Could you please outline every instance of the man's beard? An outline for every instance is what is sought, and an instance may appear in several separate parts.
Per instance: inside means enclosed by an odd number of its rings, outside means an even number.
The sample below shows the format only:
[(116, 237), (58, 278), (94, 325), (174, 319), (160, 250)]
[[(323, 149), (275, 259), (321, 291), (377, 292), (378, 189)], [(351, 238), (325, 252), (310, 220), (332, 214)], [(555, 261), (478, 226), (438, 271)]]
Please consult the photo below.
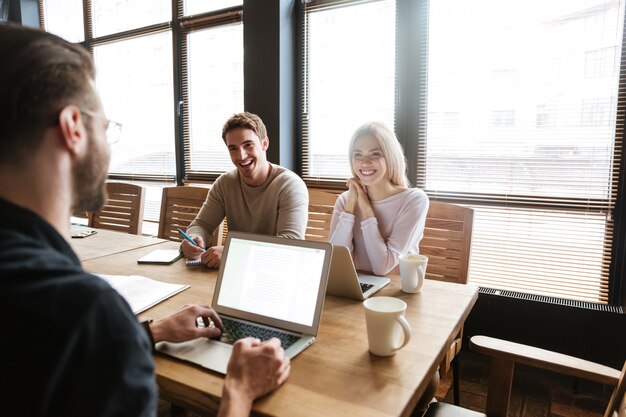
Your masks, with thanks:
[(73, 171), (74, 195), (74, 202), (73, 213), (98, 210), (103, 206), (107, 198), (106, 189), (106, 183), (108, 168), (108, 158), (103, 154), (103, 150), (94, 144), (95, 138), (90, 128), (88, 147), (85, 158), (76, 164)]

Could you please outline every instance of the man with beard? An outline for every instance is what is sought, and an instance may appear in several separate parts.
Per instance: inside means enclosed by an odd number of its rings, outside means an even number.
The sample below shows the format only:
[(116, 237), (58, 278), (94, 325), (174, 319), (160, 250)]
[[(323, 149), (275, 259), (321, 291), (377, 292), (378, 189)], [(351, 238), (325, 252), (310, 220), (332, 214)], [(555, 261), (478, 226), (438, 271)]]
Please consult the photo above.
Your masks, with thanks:
[[(105, 200), (105, 183), (110, 155), (106, 131), (111, 122), (106, 119), (95, 88), (93, 61), (83, 48), (46, 33), (11, 25), (0, 25), (0, 157), (0, 314), (5, 318), (0, 346), (0, 401), (5, 415), (52, 416), (146, 416), (156, 414), (157, 389), (151, 352), (153, 342), (165, 340), (174, 342), (220, 335), (221, 322), (216, 313), (207, 306), (190, 305), (156, 323), (140, 325), (126, 302), (104, 281), (85, 272), (64, 237), (68, 235), (70, 213), (97, 209)], [(290, 366), (277, 339), (264, 342), (249, 338), (235, 344), (225, 381), (220, 413), (231, 416), (248, 414), (253, 400), (278, 387), (288, 377)], [(211, 320), (216, 326), (196, 327), (197, 317), (209, 324)]]
[(302, 179), (288, 169), (268, 162), (266, 154), (269, 144), (266, 127), (258, 115), (247, 112), (236, 114), (227, 120), (222, 130), (222, 139), (227, 147), (231, 160), (236, 168), (221, 175), (214, 183), (202, 208), (187, 230), (197, 246), (183, 239), (181, 250), (187, 259), (199, 258), (207, 267), (218, 268), (221, 262), (223, 246), (218, 245), (204, 250), (205, 244), (226, 217), (229, 230), (262, 234), (298, 239), (303, 239), (306, 227), (308, 214), (308, 191)]

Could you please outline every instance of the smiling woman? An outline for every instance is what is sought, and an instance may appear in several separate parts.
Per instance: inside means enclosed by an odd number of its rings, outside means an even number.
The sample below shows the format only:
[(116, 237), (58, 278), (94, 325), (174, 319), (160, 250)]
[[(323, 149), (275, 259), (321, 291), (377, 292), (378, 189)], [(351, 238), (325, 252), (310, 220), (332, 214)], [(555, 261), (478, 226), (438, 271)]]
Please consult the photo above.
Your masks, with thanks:
[(353, 177), (348, 179), (349, 190), (341, 195), (336, 202), (331, 223), (330, 240), (333, 244), (348, 247), (351, 251), (357, 269), (372, 272), (378, 275), (384, 275), (397, 268), (399, 256), (406, 253), (418, 254), (419, 243), (423, 235), (425, 220), (428, 209), (428, 198), (424, 192), (416, 188), (408, 188), (408, 182), (406, 178), (406, 164), (402, 149), (393, 132), (382, 123), (372, 122), (359, 127), (352, 137), (349, 150), (351, 168)]

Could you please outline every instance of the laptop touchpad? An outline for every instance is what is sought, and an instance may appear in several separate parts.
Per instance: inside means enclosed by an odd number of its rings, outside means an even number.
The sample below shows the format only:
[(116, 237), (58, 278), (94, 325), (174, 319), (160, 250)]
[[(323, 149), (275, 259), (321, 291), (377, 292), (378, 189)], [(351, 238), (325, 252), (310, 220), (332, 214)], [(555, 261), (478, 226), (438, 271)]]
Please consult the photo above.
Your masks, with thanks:
[(220, 373), (226, 374), (227, 365), (231, 355), (232, 350), (232, 346), (221, 342), (213, 341), (204, 338), (200, 338), (191, 341), (180, 343), (174, 343), (162, 342), (156, 345), (157, 350), (180, 359), (186, 360), (197, 364), (201, 366)]

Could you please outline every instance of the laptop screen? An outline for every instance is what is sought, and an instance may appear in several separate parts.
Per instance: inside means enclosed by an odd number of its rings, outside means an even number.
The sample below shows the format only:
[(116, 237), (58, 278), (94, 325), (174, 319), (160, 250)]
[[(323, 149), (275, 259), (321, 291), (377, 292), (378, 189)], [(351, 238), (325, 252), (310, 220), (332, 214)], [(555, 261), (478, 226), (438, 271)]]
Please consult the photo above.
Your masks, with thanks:
[(296, 245), (297, 241), (281, 243), (246, 239), (233, 237), (229, 239), (228, 248), (223, 262), (219, 286), (218, 305), (224, 307), (306, 326), (313, 326), (318, 302), (320, 285), (324, 275), (325, 260), (327, 251), (319, 247), (308, 247)]

